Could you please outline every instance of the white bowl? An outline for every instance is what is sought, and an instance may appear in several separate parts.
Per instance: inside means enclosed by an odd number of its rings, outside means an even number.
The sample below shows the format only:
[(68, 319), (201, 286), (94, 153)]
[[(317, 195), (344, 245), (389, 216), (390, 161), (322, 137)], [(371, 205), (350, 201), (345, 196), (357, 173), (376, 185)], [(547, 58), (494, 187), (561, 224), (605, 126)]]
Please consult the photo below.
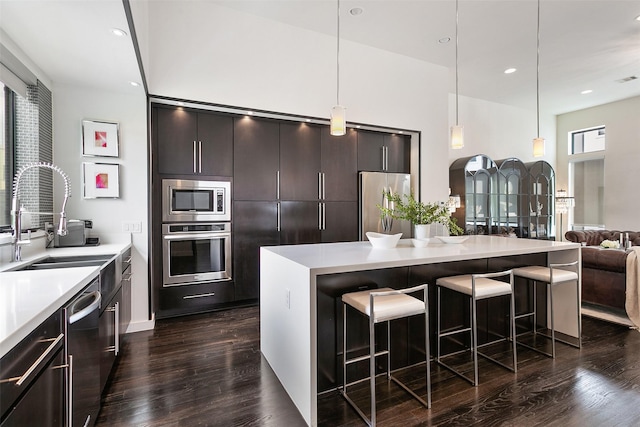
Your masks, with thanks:
[(461, 243), (465, 242), (469, 237), (470, 236), (437, 236), (435, 237), (441, 241), (441, 242), (446, 243), (452, 244)]
[(419, 239), (414, 238), (412, 241), (414, 247), (422, 248), (427, 246), (430, 240), (429, 238), (425, 238)]
[(402, 235), (402, 233), (392, 235), (373, 232), (367, 232), (366, 235), (368, 239), (371, 243), (374, 248), (386, 249), (395, 248)]

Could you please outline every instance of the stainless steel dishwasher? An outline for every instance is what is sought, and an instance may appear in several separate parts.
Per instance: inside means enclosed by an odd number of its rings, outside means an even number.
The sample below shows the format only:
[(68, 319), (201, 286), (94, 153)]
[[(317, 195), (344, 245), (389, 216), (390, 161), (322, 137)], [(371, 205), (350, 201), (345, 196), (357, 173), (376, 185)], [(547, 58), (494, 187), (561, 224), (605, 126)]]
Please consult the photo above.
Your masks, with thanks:
[(99, 278), (96, 278), (64, 308), (66, 346), (65, 344), (66, 357), (69, 365), (68, 386), (68, 425), (74, 427), (89, 427), (94, 425), (100, 408), (100, 357), (99, 334), (99, 311), (101, 298)]

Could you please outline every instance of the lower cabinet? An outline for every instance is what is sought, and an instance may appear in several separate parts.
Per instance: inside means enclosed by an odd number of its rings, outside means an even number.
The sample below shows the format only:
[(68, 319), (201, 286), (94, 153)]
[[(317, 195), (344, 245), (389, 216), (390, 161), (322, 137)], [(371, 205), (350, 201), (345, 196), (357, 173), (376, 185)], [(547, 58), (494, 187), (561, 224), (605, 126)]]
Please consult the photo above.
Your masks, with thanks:
[(159, 310), (163, 312), (163, 317), (167, 317), (211, 311), (217, 308), (221, 308), (225, 304), (233, 302), (234, 298), (234, 284), (231, 280), (230, 281), (214, 282), (199, 284), (164, 287), (159, 291)]
[(106, 384), (117, 356), (120, 352), (120, 329), (122, 301), (122, 289), (119, 289), (114, 296), (106, 305), (99, 318), (99, 339), (101, 352), (100, 353), (100, 391), (103, 392)]

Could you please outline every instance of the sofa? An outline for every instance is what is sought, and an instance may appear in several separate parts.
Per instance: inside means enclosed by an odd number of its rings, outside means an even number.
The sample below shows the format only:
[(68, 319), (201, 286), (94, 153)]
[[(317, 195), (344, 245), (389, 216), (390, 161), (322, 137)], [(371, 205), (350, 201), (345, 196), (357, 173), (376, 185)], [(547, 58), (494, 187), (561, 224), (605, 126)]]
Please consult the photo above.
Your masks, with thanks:
[(617, 311), (625, 311), (626, 275), (626, 263), (628, 251), (621, 249), (607, 249), (600, 247), (600, 243), (605, 240), (620, 241), (620, 234), (629, 233), (629, 240), (632, 246), (640, 246), (640, 232), (609, 230), (589, 230), (585, 231), (569, 231), (565, 233), (565, 238), (569, 241), (583, 243), (582, 254), (582, 302)]

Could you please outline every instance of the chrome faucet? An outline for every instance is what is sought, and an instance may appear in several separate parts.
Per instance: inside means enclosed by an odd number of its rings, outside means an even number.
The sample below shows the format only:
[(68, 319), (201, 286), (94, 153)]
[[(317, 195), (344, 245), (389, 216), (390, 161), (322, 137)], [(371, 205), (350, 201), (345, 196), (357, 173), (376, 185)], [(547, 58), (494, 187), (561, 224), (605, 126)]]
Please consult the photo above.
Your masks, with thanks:
[[(36, 163), (30, 163), (25, 165), (18, 170), (14, 178), (13, 188), (12, 211), (12, 227), (13, 231), (12, 240), (12, 245), (14, 246), (13, 255), (13, 261), (21, 261), (21, 250), (22, 246), (30, 244), (30, 231), (27, 239), (23, 239), (21, 230), (22, 226), (20, 198), (20, 181), (24, 173), (28, 170), (34, 168), (43, 168), (50, 169), (60, 174), (64, 180), (65, 188), (65, 194), (61, 209), (59, 227), (58, 225), (57, 234), (63, 236), (67, 234), (67, 229), (65, 209), (68, 198), (70, 195), (70, 185), (68, 176), (57, 166), (46, 162), (40, 162)], [(50, 214), (54, 215), (57, 213), (45, 212), (32, 212), (38, 214)]]

